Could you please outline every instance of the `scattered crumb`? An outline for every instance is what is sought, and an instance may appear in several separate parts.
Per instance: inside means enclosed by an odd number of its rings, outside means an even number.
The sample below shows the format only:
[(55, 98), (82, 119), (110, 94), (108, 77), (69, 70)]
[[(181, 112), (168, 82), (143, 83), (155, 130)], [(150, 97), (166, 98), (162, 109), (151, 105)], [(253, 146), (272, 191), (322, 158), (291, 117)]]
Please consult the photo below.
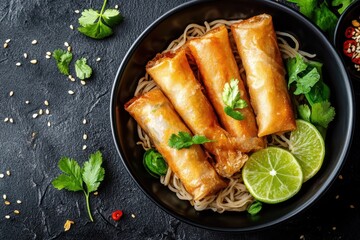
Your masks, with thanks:
[(64, 231), (69, 231), (71, 227), (72, 224), (74, 224), (74, 221), (68, 220), (67, 219), (64, 225)]

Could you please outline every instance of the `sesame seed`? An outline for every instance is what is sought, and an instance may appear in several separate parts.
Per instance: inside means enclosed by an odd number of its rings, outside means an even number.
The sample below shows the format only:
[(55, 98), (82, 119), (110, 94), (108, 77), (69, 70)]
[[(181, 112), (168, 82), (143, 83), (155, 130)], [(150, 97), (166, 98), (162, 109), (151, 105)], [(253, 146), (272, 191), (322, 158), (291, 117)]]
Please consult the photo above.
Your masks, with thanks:
[(43, 114), (43, 110), (41, 109), (39, 109), (39, 115), (42, 115)]
[(3, 194), (3, 199), (6, 200), (7, 198), (6, 194)]
[(132, 216), (130, 217), (135, 218), (135, 215), (133, 214), (130, 215)]
[(25, 104), (30, 104), (30, 102), (31, 101), (27, 100), (26, 99)]
[(21, 66), (21, 64), (22, 63), (18, 62), (17, 61), (16, 66)]
[(67, 49), (68, 52), (71, 52), (72, 49), (71, 46), (68, 46)]
[(9, 177), (11, 174), (10, 170), (7, 170), (6, 173)]
[(339, 199), (341, 197), (338, 195), (336, 195), (335, 199)]
[(45, 112), (48, 116), (50, 113), (49, 109), (46, 109)]
[(82, 123), (85, 124), (83, 125), (87, 124), (87, 120), (85, 119), (84, 118)]
[(341, 180), (343, 180), (343, 176), (341, 175), (340, 175), (337, 177)]
[(10, 219), (10, 215), (5, 215), (6, 220), (7, 219)]
[(26, 60), (28, 56), (28, 55), (29, 54), (25, 53), (23, 55)]
[(0, 178), (4, 178), (4, 174), (1, 173), (0, 176)]
[(45, 56), (46, 59), (50, 59), (52, 57), (48, 55)]
[(333, 228), (332, 226), (332, 230), (335, 231), (336, 229), (335, 225)]
[(97, 196), (99, 194), (97, 190), (96, 192), (93, 193), (93, 195)]
[(21, 212), (18, 210), (14, 210), (15, 215), (16, 214), (19, 214)]
[(87, 148), (86, 144), (85, 146), (84, 144), (82, 147), (82, 150), (86, 150)]
[(12, 204), (8, 201), (4, 201), (5, 206), (6, 205), (9, 205)]
[(45, 100), (44, 103), (44, 105), (49, 106), (49, 104), (48, 100)]
[(5, 40), (5, 43), (9, 43), (11, 40), (12, 39), (9, 39)]
[(82, 86), (86, 85), (86, 81), (82, 80), (80, 81), (81, 85), (84, 85)]
[(69, 43), (68, 42), (64, 42), (64, 46), (69, 47)]
[(35, 113), (32, 115), (32, 119), (33, 117), (34, 119), (38, 117), (38, 115), (39, 114)]
[(30, 63), (35, 64), (37, 64), (37, 60), (35, 59), (34, 59), (30, 61)]
[(15, 201), (18, 203), (16, 204), (21, 204), (23, 202), (20, 200)]
[(30, 43), (33, 45), (37, 44), (38, 43), (37, 40), (34, 40)]
[(68, 94), (73, 95), (74, 93), (74, 91), (70, 90), (69, 89)]
[(301, 235), (299, 239), (305, 239), (305, 236), (303, 235)]
[(74, 29), (73, 25), (70, 25), (70, 29), (73, 30)]
[(51, 122), (49, 120), (47, 123), (48, 128), (49, 127), (51, 126)]
[(7, 48), (8, 47), (8, 43), (4, 43), (3, 46), (3, 48)]
[(84, 134), (83, 135), (83, 140), (87, 140), (88, 136), (86, 133)]
[(98, 62), (102, 59), (99, 57), (95, 60)]
[(12, 91), (10, 91), (9, 94), (10, 97), (14, 95), (14, 92)]
[(355, 206), (351, 204), (349, 207), (353, 209), (355, 208)]
[(73, 11), (78, 14), (79, 13), (81, 12), (78, 10)]
[(115, 9), (118, 9), (119, 6), (117, 5), (115, 5)]
[(12, 123), (14, 122), (13, 118), (9, 118), (9, 122)]
[(4, 120), (4, 122), (8, 122), (9, 120), (9, 118), (7, 116)]

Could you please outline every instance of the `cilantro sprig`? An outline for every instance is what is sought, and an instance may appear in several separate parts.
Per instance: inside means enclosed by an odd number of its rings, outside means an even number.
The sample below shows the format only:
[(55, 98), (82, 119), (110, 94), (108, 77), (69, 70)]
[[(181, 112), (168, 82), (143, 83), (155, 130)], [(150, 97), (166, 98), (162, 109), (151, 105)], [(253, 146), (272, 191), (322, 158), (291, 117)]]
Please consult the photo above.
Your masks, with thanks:
[(176, 149), (188, 148), (193, 145), (196, 144), (201, 144), (209, 142), (212, 142), (212, 140), (210, 140), (204, 136), (198, 135), (191, 136), (188, 132), (184, 132), (180, 131), (179, 133), (178, 131), (178, 135), (174, 134), (171, 135), (169, 140), (168, 143), (169, 146)]
[(69, 75), (69, 66), (72, 60), (73, 56), (71, 52), (65, 50), (59, 49), (55, 49), (57, 50), (54, 50), (52, 55), (53, 57), (56, 61), (57, 66), (60, 72), (65, 75)]
[(75, 69), (76, 75), (79, 79), (83, 80), (89, 78), (91, 78), (90, 77), (92, 73), (92, 68), (88, 65), (87, 64), (87, 59), (85, 58), (79, 58), (75, 63)]
[(237, 120), (242, 120), (245, 118), (244, 117), (241, 112), (240, 112), (235, 109), (241, 109), (247, 107), (247, 102), (244, 100), (240, 98), (240, 94), (238, 86), (239, 81), (237, 79), (233, 79), (229, 82), (231, 83), (225, 83), (222, 95), (223, 103), (224, 101), (225, 106), (224, 110), (227, 115)]
[(100, 11), (92, 9), (86, 9), (81, 13), (81, 17), (78, 19), (80, 26), (78, 29), (78, 31), (87, 36), (96, 39), (102, 39), (109, 36), (113, 34), (112, 26), (113, 27), (117, 25), (123, 21), (123, 17), (117, 9), (105, 9), (108, 0), (104, 0), (103, 6)]
[(66, 157), (62, 157), (59, 162), (58, 165), (59, 168), (63, 173), (53, 180), (52, 184), (56, 189), (60, 190), (65, 189), (71, 191), (83, 191), (84, 195), (85, 195), (88, 214), (91, 221), (94, 222), (91, 212), (90, 208), (89, 197), (91, 192), (95, 192), (98, 188), (102, 180), (104, 179), (105, 171), (103, 167), (101, 167), (103, 161), (101, 152), (97, 151), (96, 153), (90, 155), (89, 160), (84, 163), (83, 168), (73, 159)]

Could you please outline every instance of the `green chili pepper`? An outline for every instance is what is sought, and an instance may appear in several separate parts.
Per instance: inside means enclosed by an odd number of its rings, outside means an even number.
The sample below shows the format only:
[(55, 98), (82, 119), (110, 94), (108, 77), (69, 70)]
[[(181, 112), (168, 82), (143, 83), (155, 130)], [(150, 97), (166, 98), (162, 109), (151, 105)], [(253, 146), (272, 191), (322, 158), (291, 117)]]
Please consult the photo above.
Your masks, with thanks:
[(168, 167), (162, 155), (154, 149), (148, 149), (144, 154), (143, 159), (143, 163), (145, 167), (146, 170), (154, 177), (158, 178), (158, 177), (166, 174), (167, 172)]

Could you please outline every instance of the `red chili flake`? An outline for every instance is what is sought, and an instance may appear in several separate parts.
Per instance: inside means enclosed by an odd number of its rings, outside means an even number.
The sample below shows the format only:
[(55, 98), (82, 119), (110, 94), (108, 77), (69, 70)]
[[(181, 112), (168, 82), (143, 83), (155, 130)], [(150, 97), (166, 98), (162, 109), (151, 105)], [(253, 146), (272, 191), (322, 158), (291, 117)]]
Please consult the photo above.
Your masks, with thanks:
[(346, 56), (351, 57), (353, 56), (354, 52), (351, 48), (353, 47), (356, 48), (356, 41), (354, 40), (346, 40), (343, 45), (343, 52)]
[(352, 38), (353, 35), (355, 31), (356, 30), (352, 27), (348, 27), (345, 31), (345, 36), (348, 38)]
[(351, 59), (353, 63), (360, 65), (360, 57), (356, 57), (358, 58), (353, 58)]
[(123, 214), (124, 213), (120, 210), (117, 210), (113, 212), (112, 215), (112, 219), (115, 221), (119, 221)]

